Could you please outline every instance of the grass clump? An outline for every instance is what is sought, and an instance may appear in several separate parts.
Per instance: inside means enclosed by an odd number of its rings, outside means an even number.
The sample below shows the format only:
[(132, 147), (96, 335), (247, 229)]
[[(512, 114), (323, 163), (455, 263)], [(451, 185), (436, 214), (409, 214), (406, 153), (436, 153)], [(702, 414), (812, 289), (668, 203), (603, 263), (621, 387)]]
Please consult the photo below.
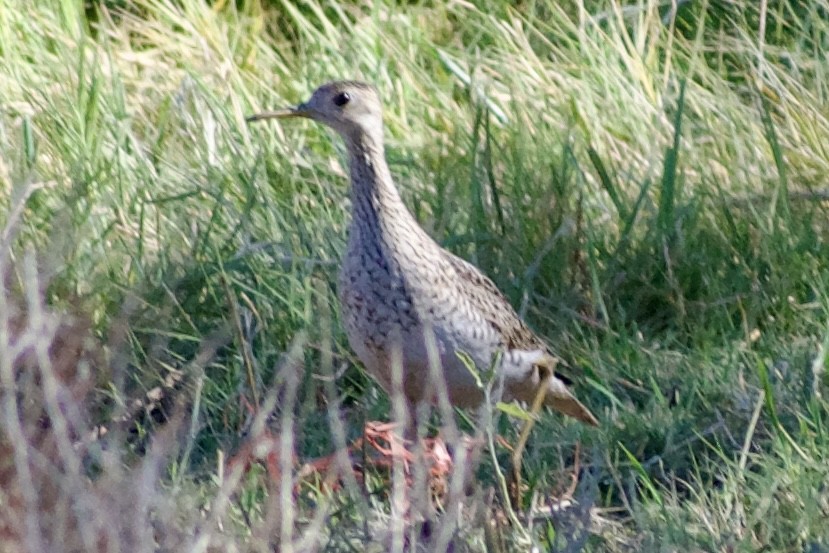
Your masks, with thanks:
[[(544, 550), (822, 550), (827, 547), (825, 359), (829, 333), (827, 207), (826, 33), (829, 25), (826, 2), (573, 2), (416, 4), (151, 1), (26, 6), (10, 0), (0, 14), (0, 175), (6, 305), (19, 305), (24, 318), (4, 314), (0, 355), (5, 360), (0, 447), (7, 451), (0, 506), (23, 505), (1, 537), (22, 550), (157, 550), (168, 543), (178, 550), (399, 550), (419, 542), (437, 550), (526, 550), (529, 542)], [(510, 453), (500, 449), (480, 463), (477, 491), (429, 523), (406, 525), (394, 507), (398, 480), (379, 470), (353, 474), (344, 457), (312, 479), (302, 467), (359, 437), (366, 420), (389, 419), (390, 402), (359, 369), (343, 338), (335, 308), (335, 276), (348, 218), (344, 156), (327, 131), (305, 126), (247, 128), (245, 114), (298, 101), (323, 81), (343, 77), (372, 80), (385, 98), (389, 163), (408, 205), (437, 241), (480, 266), (573, 368), (578, 394), (604, 422), (597, 431), (542, 416), (525, 453), (526, 499), (538, 508), (562, 494), (578, 461), (577, 506), (507, 525), (496, 493), (498, 466)], [(67, 356), (70, 371), (87, 366), (83, 395), (74, 394), (75, 379), (60, 376), (60, 328), (95, 345), (94, 363)], [(23, 364), (14, 352), (23, 335), (43, 355)], [(31, 498), (10, 483), (28, 472), (41, 480)], [(96, 426), (112, 431), (107, 441), (81, 439)], [(514, 442), (515, 428), (501, 417), (495, 431)], [(24, 394), (42, 398), (42, 409), (19, 402)], [(109, 513), (104, 523), (85, 523), (91, 513)]]

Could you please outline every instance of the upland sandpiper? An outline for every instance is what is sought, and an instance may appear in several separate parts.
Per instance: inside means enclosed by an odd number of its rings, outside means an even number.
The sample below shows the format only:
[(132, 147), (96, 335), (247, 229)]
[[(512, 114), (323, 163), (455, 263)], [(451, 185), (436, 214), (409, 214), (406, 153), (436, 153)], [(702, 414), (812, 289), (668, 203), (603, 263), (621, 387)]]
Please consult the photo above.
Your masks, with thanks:
[(499, 351), (500, 360), (495, 369), (503, 401), (517, 400), (532, 403), (539, 395), (540, 386), (546, 386), (543, 402), (549, 407), (593, 426), (598, 420), (570, 391), (565, 382), (554, 373), (558, 360), (543, 341), (528, 328), (492, 281), (474, 266), (439, 246), (421, 227), (403, 203), (385, 160), (382, 109), (379, 93), (372, 85), (354, 81), (339, 81), (321, 85), (306, 102), (290, 108), (253, 115), (248, 121), (276, 118), (305, 117), (335, 129), (343, 137), (348, 151), (351, 187), (351, 217), (347, 250), (343, 259), (339, 279), (339, 301), (349, 343), (367, 369), (390, 395), (395, 391), (393, 364), (400, 366), (398, 385), (411, 409), (421, 401), (434, 402), (437, 389), (429, 371), (437, 364), (451, 404), (463, 408), (478, 407), (485, 398), (480, 384), (458, 352), (466, 353), (478, 369), (489, 369)]

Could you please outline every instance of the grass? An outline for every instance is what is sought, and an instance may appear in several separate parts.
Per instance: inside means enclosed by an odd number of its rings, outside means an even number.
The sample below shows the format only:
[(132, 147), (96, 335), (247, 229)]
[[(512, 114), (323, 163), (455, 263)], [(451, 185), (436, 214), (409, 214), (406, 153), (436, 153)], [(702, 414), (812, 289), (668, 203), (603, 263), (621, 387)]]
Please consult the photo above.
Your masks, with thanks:
[[(30, 4), (0, 0), (0, 177), (3, 232), (1, 268), (7, 283), (0, 323), (0, 449), (0, 534), (5, 550), (392, 551), (419, 540), (428, 550), (555, 551), (820, 551), (829, 550), (829, 513), (826, 355), (829, 336), (826, 49), (829, 24), (826, 1), (576, 2), (370, 3), (161, 1)], [(300, 477), (301, 465), (357, 438), (365, 421), (390, 419), (394, 405), (361, 370), (345, 341), (334, 302), (335, 277), (349, 215), (342, 144), (311, 124), (246, 126), (247, 114), (301, 100), (321, 81), (355, 76), (378, 84), (386, 105), (388, 160), (406, 201), (424, 227), (446, 247), (480, 266), (573, 368), (578, 394), (603, 421), (596, 431), (548, 414), (539, 419), (524, 456), (525, 501), (541, 504), (568, 488), (578, 445), (580, 469), (574, 507), (506, 524), (497, 480), (510, 454), (499, 446), (481, 457), (470, 496), (458, 485), (428, 531), (398, 515), (400, 477), (369, 469), (362, 484), (341, 469), (342, 486)], [(515, 443), (516, 425), (496, 412), (490, 424), (458, 417), (465, 432), (491, 430)], [(239, 451), (258, 455), (264, 428), (274, 440), (270, 455), (243, 471)], [(104, 439), (86, 439), (92, 427), (109, 429)], [(271, 408), (254, 417), (254, 398)]]

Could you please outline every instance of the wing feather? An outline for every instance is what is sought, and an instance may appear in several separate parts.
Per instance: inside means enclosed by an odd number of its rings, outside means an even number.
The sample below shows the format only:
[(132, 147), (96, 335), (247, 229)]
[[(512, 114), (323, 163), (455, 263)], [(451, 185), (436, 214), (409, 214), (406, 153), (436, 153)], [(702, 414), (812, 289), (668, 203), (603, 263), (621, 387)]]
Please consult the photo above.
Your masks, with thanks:
[[(545, 402), (551, 408), (594, 426), (599, 423), (587, 407), (577, 400), (567, 387), (572, 381), (556, 369), (562, 364), (560, 359), (552, 353), (547, 345), (526, 325), (494, 283), (472, 264), (447, 252), (447, 257), (459, 277), (463, 280), (468, 299), (472, 304), (472, 308), (479, 312), (488, 323), (503, 337), (502, 344), (507, 350), (513, 349), (530, 351), (540, 349), (546, 351), (549, 355), (543, 369), (554, 371)], [(534, 391), (527, 396), (534, 397)]]
[(504, 337), (503, 344), (505, 348), (527, 350), (542, 349), (549, 351), (547, 346), (520, 318), (510, 303), (497, 287), (491, 279), (486, 276), (476, 267), (470, 263), (452, 254), (448, 254), (448, 258), (453, 268), (464, 282), (472, 306)]
[[(454, 255), (449, 252), (445, 252), (448, 260), (460, 278), (464, 281), (468, 296), (473, 308), (481, 314), (484, 318), (503, 338), (502, 345), (507, 350), (524, 350), (528, 351), (541, 349), (556, 357), (547, 344), (532, 331), (521, 318), (510, 303), (492, 280), (482, 273), (477, 267), (461, 258)], [(556, 370), (556, 376), (566, 384), (571, 385), (572, 381), (566, 374), (562, 374), (560, 370)], [(568, 366), (559, 358), (559, 367)]]

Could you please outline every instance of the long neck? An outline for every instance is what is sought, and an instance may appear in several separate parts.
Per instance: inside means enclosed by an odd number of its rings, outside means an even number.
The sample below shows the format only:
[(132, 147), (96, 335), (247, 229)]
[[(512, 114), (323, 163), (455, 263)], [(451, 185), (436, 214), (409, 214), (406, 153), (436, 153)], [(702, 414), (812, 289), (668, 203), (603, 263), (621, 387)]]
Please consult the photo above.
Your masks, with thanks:
[(351, 179), (352, 223), (352, 232), (365, 232), (378, 237), (403, 226), (420, 230), (413, 217), (405, 206), (393, 182), (385, 159), (382, 132), (375, 135), (362, 133), (358, 136), (351, 137), (347, 141)]

